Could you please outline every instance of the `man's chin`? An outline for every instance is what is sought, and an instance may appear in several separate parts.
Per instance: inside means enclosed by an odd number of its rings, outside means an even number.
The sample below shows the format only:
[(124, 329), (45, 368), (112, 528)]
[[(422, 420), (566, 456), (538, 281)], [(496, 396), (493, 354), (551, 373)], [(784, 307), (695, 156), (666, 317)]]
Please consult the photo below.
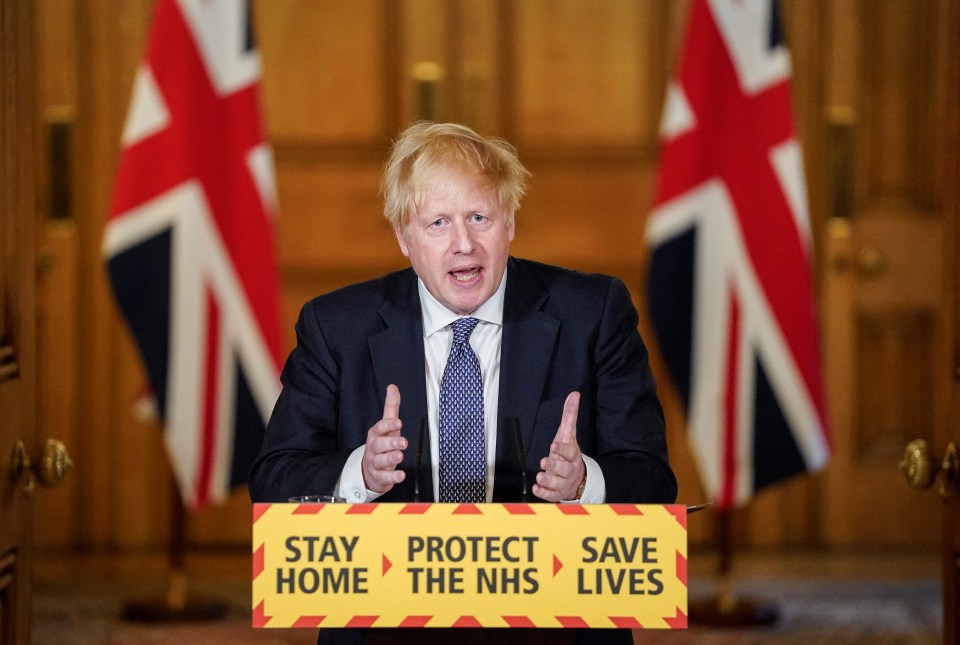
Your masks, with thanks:
[(483, 300), (477, 299), (467, 299), (459, 298), (451, 301), (447, 308), (459, 315), (464, 316), (471, 314), (483, 304)]
[(454, 312), (460, 315), (466, 315), (473, 312), (483, 304), (493, 293), (486, 294), (478, 287), (481, 285), (474, 285), (474, 287), (469, 289), (460, 289), (453, 287), (445, 296), (444, 300), (445, 306)]

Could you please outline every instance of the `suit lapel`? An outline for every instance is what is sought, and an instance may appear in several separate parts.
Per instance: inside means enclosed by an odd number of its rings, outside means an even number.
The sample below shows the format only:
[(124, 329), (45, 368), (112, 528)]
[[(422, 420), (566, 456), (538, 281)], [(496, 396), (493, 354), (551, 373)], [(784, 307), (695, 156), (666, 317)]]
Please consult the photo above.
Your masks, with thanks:
[[(425, 383), (422, 317), (415, 273), (410, 269), (401, 274), (378, 312), (385, 325), (385, 329), (369, 337), (368, 343), (381, 409), (387, 386), (395, 383), (401, 394), (400, 417), (403, 422), (401, 433), (409, 442), (400, 467), (408, 472), (407, 486), (412, 491), (413, 487), (412, 474), (414, 474), (421, 419), (426, 419), (427, 413)], [(422, 461), (419, 471), (421, 498), (425, 501), (432, 500), (432, 481), (430, 461), (429, 437), (425, 435)]]
[[(510, 420), (513, 416), (519, 420), (525, 453), (531, 442), (536, 415), (547, 376), (560, 324), (558, 319), (542, 312), (542, 308), (548, 297), (542, 285), (523, 262), (511, 258), (508, 269), (504, 308), (504, 321), (502, 338), (497, 450), (494, 501), (517, 500), (521, 486), (517, 439)], [(527, 454), (527, 470), (537, 471), (536, 463), (531, 465), (531, 456)], [(528, 486), (533, 484), (532, 478), (528, 478)]]

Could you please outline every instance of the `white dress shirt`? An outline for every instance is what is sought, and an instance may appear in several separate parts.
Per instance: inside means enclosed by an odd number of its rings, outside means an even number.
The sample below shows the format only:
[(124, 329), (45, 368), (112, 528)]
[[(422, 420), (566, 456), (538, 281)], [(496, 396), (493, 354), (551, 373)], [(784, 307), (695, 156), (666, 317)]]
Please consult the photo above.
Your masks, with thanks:
[[(505, 272), (497, 291), (469, 316), (480, 321), (469, 337), (469, 342), (480, 363), (484, 394), (484, 418), (486, 469), (486, 501), (491, 502), (493, 494), (496, 451), (503, 313), (506, 276)], [(429, 293), (422, 281), (418, 279), (424, 338), (427, 407), (434, 499), (439, 499), (439, 402), (440, 384), (452, 343), (453, 335), (451, 324), (461, 316), (447, 309)], [(345, 464), (337, 487), (338, 495), (353, 503), (372, 502), (381, 494), (366, 489), (363, 480), (361, 464), (365, 446), (361, 446), (353, 451)], [(583, 459), (587, 468), (587, 483), (579, 503), (603, 503), (605, 494), (605, 485), (602, 472), (594, 459), (584, 455)]]

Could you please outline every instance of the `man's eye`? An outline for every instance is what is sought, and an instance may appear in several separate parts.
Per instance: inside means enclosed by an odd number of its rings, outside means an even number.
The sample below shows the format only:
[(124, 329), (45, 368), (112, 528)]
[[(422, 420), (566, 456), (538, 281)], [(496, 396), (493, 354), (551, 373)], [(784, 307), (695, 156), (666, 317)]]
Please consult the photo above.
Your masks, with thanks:
[(473, 221), (478, 223), (486, 221), (486, 217), (478, 213), (474, 213), (471, 217)]
[(442, 226), (444, 222), (443, 223), (443, 219), (437, 219), (429, 224), (429, 227), (434, 228), (438, 228)]

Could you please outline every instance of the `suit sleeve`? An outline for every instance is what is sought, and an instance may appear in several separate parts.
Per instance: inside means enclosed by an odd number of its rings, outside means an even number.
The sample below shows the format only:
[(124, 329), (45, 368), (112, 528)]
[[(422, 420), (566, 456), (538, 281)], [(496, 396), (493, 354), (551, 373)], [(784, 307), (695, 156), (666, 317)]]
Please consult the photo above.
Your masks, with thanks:
[(267, 427), (262, 449), (251, 470), (249, 485), (251, 499), (255, 502), (282, 502), (295, 495), (315, 494), (331, 495), (351, 450), (338, 446), (338, 415), (340, 392), (340, 368), (328, 345), (311, 304), (307, 303), (301, 311), (296, 327), (297, 345), (288, 358), (281, 375), (282, 389)]
[(625, 285), (615, 278), (609, 286), (598, 331), (594, 356), (596, 367), (593, 409), (595, 424), (595, 457), (603, 472), (606, 485), (606, 501), (616, 503), (674, 503), (677, 493), (677, 482), (668, 461), (664, 419), (649, 361), (648, 353), (637, 329), (638, 316)]

